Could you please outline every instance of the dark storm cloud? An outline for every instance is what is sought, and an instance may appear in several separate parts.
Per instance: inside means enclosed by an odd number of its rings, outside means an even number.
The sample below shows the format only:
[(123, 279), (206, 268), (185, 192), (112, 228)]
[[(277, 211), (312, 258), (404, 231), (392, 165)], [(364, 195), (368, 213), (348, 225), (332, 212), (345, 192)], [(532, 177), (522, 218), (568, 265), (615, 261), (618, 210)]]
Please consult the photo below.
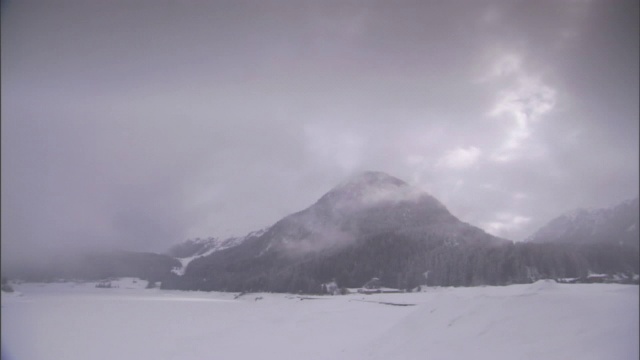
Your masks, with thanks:
[(580, 206), (607, 206), (638, 194), (638, 4), (631, 1), (510, 1), (324, 2), (178, 2), (18, 1), (2, 5), (2, 260), (26, 256), (40, 248), (54, 250), (62, 246), (97, 246), (159, 251), (186, 237), (239, 235), (271, 224), (283, 216), (309, 206), (327, 190), (358, 170), (381, 170), (409, 181), (436, 196), (456, 215), (495, 234), (519, 240), (561, 212)]

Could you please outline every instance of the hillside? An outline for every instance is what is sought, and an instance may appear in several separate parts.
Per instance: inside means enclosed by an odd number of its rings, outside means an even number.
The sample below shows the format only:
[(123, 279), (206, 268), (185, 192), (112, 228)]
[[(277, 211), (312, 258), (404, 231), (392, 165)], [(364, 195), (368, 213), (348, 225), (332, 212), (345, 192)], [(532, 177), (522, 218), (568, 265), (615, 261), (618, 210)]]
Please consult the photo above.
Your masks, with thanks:
[(456, 218), (438, 200), (401, 180), (380, 172), (366, 172), (357, 175), (336, 186), (308, 208), (288, 216), (274, 224), (263, 234), (235, 246), (192, 261), (181, 278), (171, 277), (162, 284), (166, 288), (245, 291), (252, 290), (318, 292), (322, 283), (337, 279), (342, 286), (359, 286), (373, 277), (380, 277), (389, 287), (410, 288), (426, 282), (425, 273), (431, 270), (435, 278), (441, 275), (437, 265), (438, 260), (432, 256), (443, 252), (484, 248), (494, 248), (512, 242), (497, 238)]
[(495, 237), (456, 218), (434, 197), (392, 176), (378, 172), (365, 172), (352, 177), (339, 184), (306, 209), (281, 219), (261, 235), (249, 238), (237, 245), (191, 260), (181, 276), (171, 275), (163, 280), (162, 287), (167, 289), (237, 291), (261, 291), (318, 293), (322, 291), (322, 284), (334, 281), (341, 287), (359, 287), (374, 277), (379, 278), (383, 286), (409, 290), (421, 285), (448, 286), (500, 285), (531, 282), (546, 278), (581, 278), (592, 272), (618, 274), (628, 279), (638, 271), (638, 249), (626, 245), (614, 246), (595, 243), (578, 244), (516, 243)]
[(637, 248), (640, 243), (639, 220), (640, 216), (639, 205), (639, 199), (636, 197), (609, 208), (587, 209), (577, 209), (562, 215), (552, 220), (529, 237), (526, 241), (537, 243), (546, 243), (605, 244), (631, 246)]

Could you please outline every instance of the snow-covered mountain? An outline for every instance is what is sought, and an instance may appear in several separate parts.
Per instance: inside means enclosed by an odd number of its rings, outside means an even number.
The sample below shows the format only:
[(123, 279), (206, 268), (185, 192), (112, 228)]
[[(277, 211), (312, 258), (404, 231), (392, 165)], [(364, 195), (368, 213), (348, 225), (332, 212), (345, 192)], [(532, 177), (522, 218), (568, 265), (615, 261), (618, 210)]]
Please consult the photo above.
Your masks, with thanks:
[(413, 237), (427, 238), (429, 234), (444, 237), (451, 243), (481, 242), (500, 243), (504, 241), (487, 234), (482, 230), (460, 221), (454, 216), (435, 198), (415, 187), (409, 185), (401, 180), (381, 172), (363, 172), (348, 179), (335, 187), (319, 199), (316, 203), (304, 210), (286, 217), (274, 224), (260, 239), (261, 247), (259, 255), (263, 255), (268, 252), (278, 252), (290, 255), (302, 255), (311, 252), (338, 248), (349, 245), (364, 237), (386, 233), (400, 233)]
[(638, 247), (640, 241), (639, 224), (639, 201), (637, 197), (611, 207), (595, 209), (575, 209), (552, 220), (529, 237), (527, 241), (540, 243), (545, 242), (574, 243), (602, 243), (620, 245), (626, 245)]
[(248, 238), (237, 245), (193, 259), (184, 270), (184, 276), (163, 281), (164, 288), (223, 290), (315, 291), (321, 283), (340, 277), (341, 285), (357, 286), (373, 277), (381, 277), (387, 285), (405, 288), (425, 281), (423, 274), (439, 260), (427, 258), (436, 253), (430, 250), (441, 248), (492, 247), (512, 242), (495, 237), (456, 218), (434, 197), (396, 178), (381, 172), (365, 172), (350, 178), (336, 186), (308, 208), (281, 219), (262, 234)]

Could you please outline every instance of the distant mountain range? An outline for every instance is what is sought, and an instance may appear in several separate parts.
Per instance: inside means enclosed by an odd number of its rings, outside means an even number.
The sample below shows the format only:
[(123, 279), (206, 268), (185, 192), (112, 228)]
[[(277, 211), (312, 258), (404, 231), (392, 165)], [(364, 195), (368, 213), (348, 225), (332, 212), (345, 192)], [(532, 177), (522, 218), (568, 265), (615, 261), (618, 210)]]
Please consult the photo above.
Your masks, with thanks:
[(554, 220), (534, 234), (529, 241), (517, 243), (496, 237), (455, 217), (434, 197), (392, 176), (379, 172), (365, 172), (356, 175), (339, 184), (306, 209), (285, 217), (271, 226), (243, 237), (224, 239), (213, 238), (189, 240), (174, 246), (165, 254), (118, 252), (88, 254), (72, 261), (59, 261), (26, 268), (8, 275), (34, 280), (62, 278), (93, 279), (122, 276), (134, 276), (160, 283), (162, 288), (169, 289), (216, 291), (261, 291), (319, 293), (329, 283), (341, 287), (359, 287), (373, 278), (383, 287), (410, 290), (420, 285), (447, 286), (498, 285), (530, 282), (543, 278), (564, 278), (583, 277), (592, 272), (618, 274), (627, 279), (638, 273), (638, 199), (631, 200), (610, 209), (576, 211)]
[(557, 217), (542, 227), (525, 241), (540, 243), (547, 242), (585, 244), (601, 244), (624, 245), (639, 247), (640, 241), (639, 222), (640, 214), (638, 197), (608, 208), (590, 209), (577, 209)]
[[(435, 198), (401, 180), (381, 172), (364, 172), (348, 179), (331, 190), (308, 208), (283, 218), (260, 234), (235, 242), (235, 246), (193, 257), (182, 271), (165, 279), (162, 286), (171, 289), (250, 291), (318, 292), (323, 283), (336, 281), (340, 286), (358, 287), (374, 277), (379, 278), (384, 286), (407, 289), (423, 284), (455, 286), (528, 282), (543, 277), (564, 277), (585, 275), (588, 271), (637, 272), (637, 261), (620, 249), (604, 250), (592, 247), (573, 248), (561, 245), (517, 244), (491, 235), (456, 218)], [(615, 264), (600, 260), (601, 255), (623, 260)]]

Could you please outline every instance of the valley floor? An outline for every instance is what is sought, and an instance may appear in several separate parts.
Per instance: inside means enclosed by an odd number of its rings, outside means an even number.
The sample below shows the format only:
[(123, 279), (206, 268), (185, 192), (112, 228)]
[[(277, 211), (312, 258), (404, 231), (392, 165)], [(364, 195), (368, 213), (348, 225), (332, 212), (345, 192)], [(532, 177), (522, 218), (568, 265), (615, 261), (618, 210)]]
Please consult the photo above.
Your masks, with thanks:
[(411, 359), (548, 359), (639, 359), (639, 294), (637, 285), (603, 284), (559, 284), (549, 281), (540, 281), (533, 284), (498, 287), (451, 288), (429, 288), (421, 293), (327, 296), (302, 296), (287, 294), (247, 294), (190, 292), (144, 289), (145, 282), (141, 280), (123, 279), (117, 288), (95, 288), (95, 283), (14, 284), (15, 293), (2, 293), (2, 360), (11, 360), (162, 359), (304, 359), (308, 360)]

